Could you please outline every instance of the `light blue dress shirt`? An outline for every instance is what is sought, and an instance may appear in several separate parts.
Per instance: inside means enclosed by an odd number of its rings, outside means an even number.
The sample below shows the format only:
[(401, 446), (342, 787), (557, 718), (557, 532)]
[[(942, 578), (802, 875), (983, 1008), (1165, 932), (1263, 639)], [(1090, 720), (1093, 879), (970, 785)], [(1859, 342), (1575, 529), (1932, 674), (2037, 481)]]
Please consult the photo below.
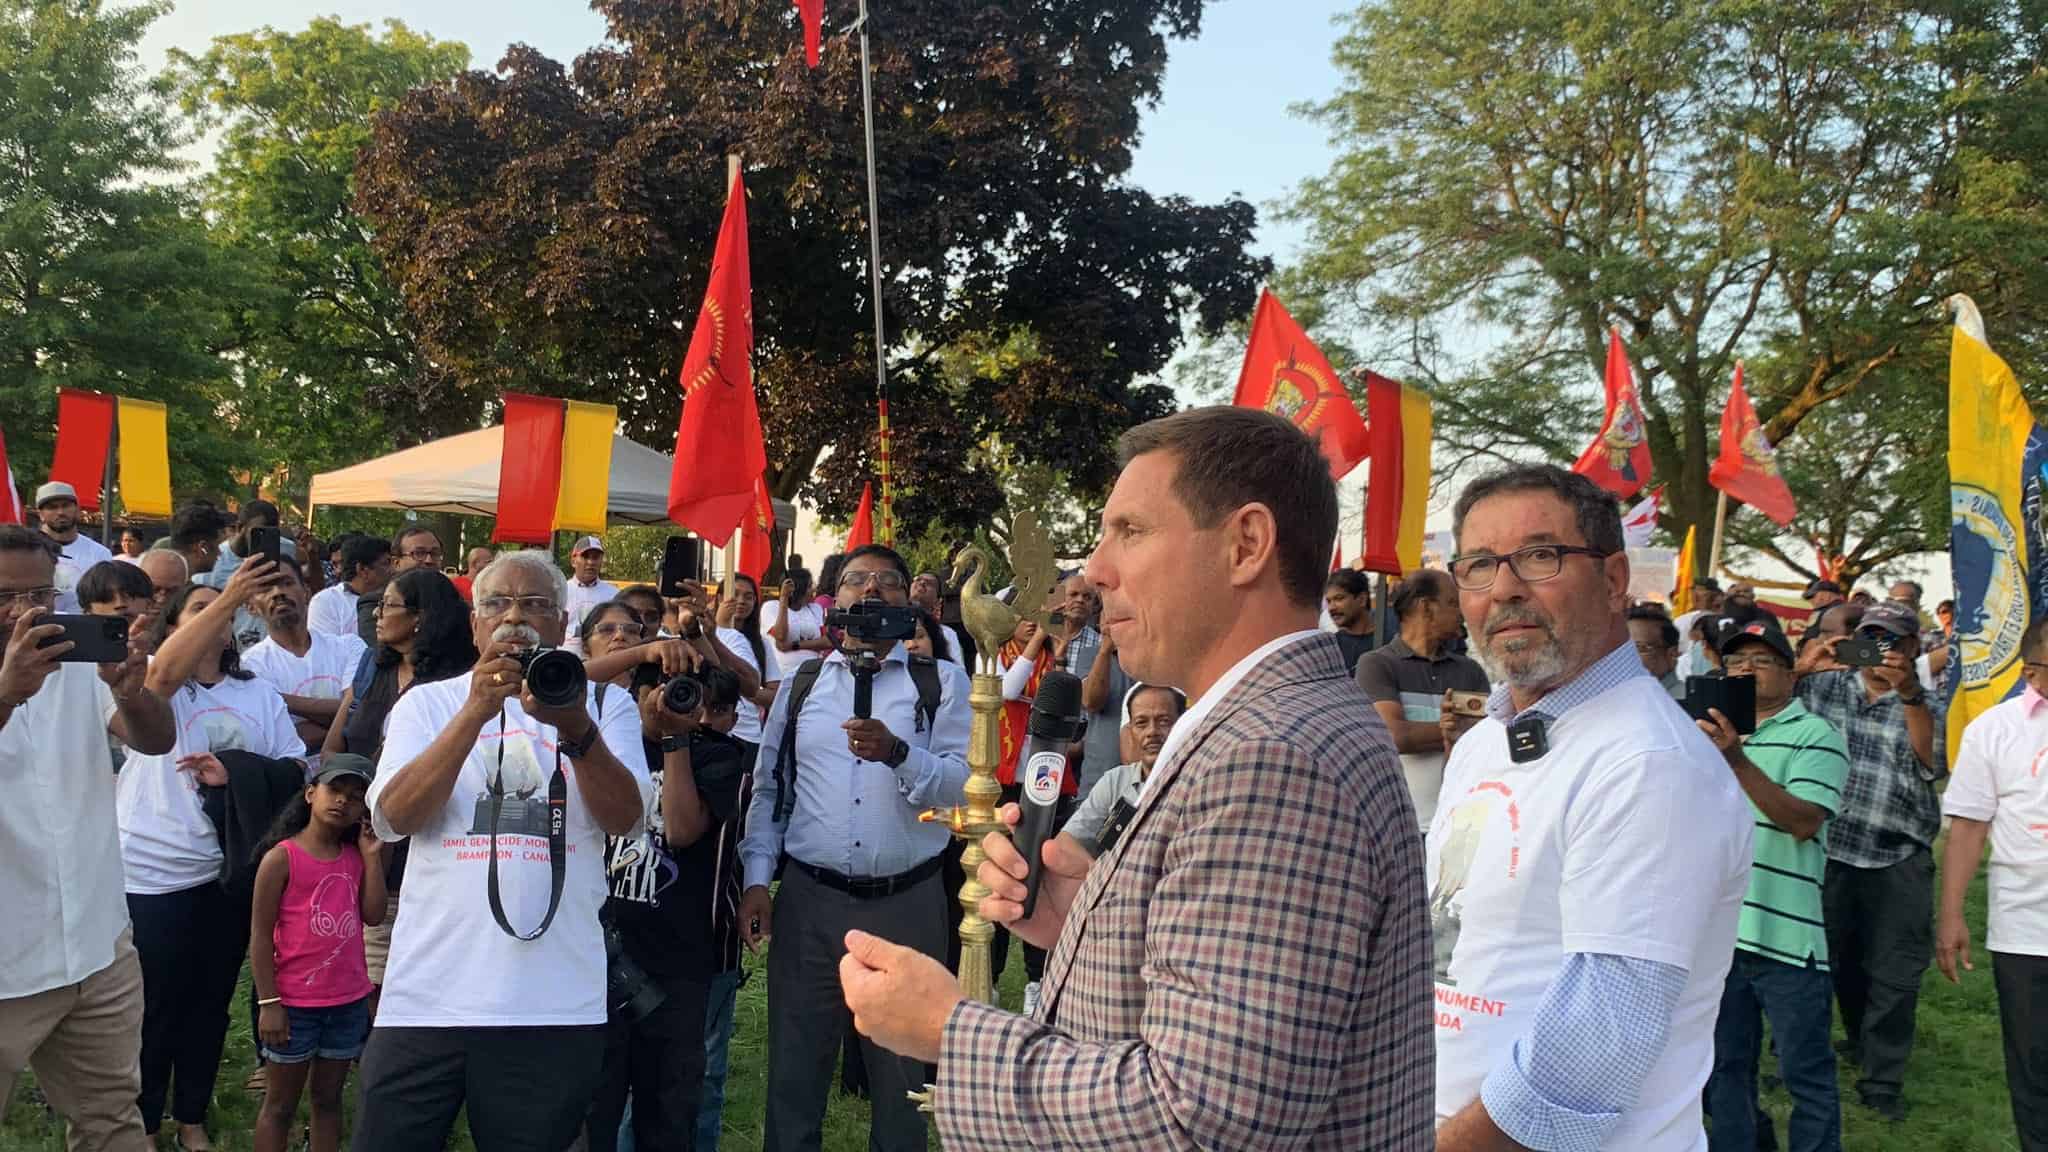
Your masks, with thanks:
[[(1538, 1005), (1530, 1027), (1482, 1083), (1481, 1099), (1490, 1119), (1508, 1138), (1539, 1152), (1595, 1152), (1636, 1099), (1647, 1076), (1664, 1051), (1670, 1023), (1686, 985), (1688, 971), (1678, 966), (1607, 953), (1567, 953), (1558, 977)], [(1489, 713), (1507, 725), (1538, 714), (1552, 722), (1631, 677), (1648, 675), (1632, 645), (1624, 643), (1576, 677), (1517, 714), (1505, 685), (1496, 688), (1489, 701)]]
[(884, 659), (873, 686), (872, 714), (911, 747), (899, 768), (853, 757), (843, 725), (854, 715), (854, 677), (842, 653), (828, 656), (800, 712), (793, 777), (796, 803), (786, 826), (774, 819), (781, 784), (775, 773), (794, 675), (785, 676), (764, 724), (746, 835), (739, 848), (746, 887), (768, 884), (783, 852), (805, 863), (855, 878), (886, 877), (906, 872), (943, 852), (952, 835), (944, 824), (918, 821), (924, 809), (963, 803), (971, 722), (969, 677), (958, 663), (936, 663), (942, 693), (935, 720), (928, 730), (917, 708), (917, 690), (909, 672), (905, 648), (899, 643)]

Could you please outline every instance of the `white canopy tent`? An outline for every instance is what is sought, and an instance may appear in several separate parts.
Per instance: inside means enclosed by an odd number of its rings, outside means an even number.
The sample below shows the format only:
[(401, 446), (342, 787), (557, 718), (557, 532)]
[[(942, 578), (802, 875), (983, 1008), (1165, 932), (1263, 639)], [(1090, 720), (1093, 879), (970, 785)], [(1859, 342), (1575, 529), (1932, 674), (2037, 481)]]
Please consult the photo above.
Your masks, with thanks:
[[(413, 447), (354, 466), (312, 477), (309, 505), (398, 509), (429, 513), (495, 516), (503, 443), (503, 426), (493, 426)], [(615, 434), (610, 467), (607, 517), (614, 524), (667, 525), (667, 499), (672, 457)]]

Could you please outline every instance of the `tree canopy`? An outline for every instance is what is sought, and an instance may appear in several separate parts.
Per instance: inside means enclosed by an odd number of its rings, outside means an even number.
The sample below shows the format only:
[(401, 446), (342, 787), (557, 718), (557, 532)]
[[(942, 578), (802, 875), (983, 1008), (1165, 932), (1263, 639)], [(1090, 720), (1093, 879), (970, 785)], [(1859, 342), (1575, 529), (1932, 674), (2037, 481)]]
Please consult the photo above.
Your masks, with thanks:
[(0, 0), (0, 154), (8, 158), (0, 167), (0, 415), (14, 472), (24, 485), (49, 474), (58, 386), (90, 389), (167, 403), (172, 473), (181, 490), (221, 491), (249, 461), (242, 445), (213, 433), (231, 374), (227, 355), (236, 348), (235, 316), (264, 290), (237, 255), (215, 243), (189, 194), (174, 180), (182, 168), (173, 155), (186, 136), (162, 85), (137, 68), (135, 49), (148, 25), (166, 9), (160, 2), (107, 11), (95, 0)]
[[(1946, 374), (1946, 295), (1967, 291), (1984, 307), (1994, 338), (2026, 379), (2036, 363), (2048, 249), (2041, 12), (2018, 0), (1906, 3), (1571, 0), (1512, 6), (1481, 0), (1377, 0), (1360, 8), (1335, 50), (1344, 88), (1314, 111), (1343, 149), (1331, 172), (1306, 184), (1291, 210), (1310, 227), (1306, 256), (1286, 281), (1312, 316), (1356, 339), (1375, 364), (1431, 390), (1446, 464), (1488, 455), (1572, 459), (1597, 427), (1606, 328), (1618, 324), (1637, 369), (1658, 482), (1667, 483), (1668, 527), (1711, 529), (1715, 499), (1706, 479), (1734, 361), (1746, 356), (1748, 386), (1821, 534), (1838, 540), (1905, 527), (1913, 549), (1939, 546), (1946, 533), (1903, 522), (1946, 478), (1887, 454), (1937, 451)], [(1844, 441), (1881, 455), (1882, 483), (1848, 465)], [(1896, 533), (1862, 552), (1867, 563), (1899, 554)], [(1897, 411), (1933, 414), (1931, 425), (1898, 428)], [(1784, 442), (1797, 431), (1813, 436), (1813, 452)], [(1771, 533), (1749, 528), (1745, 539), (1771, 547)]]
[[(810, 490), (829, 516), (847, 516), (874, 464), (874, 378), (858, 51), (844, 36), (828, 40), (821, 69), (806, 71), (794, 11), (782, 0), (598, 0), (614, 41), (563, 65), (516, 45), (493, 73), (473, 72), (415, 92), (377, 117), (373, 142), (357, 172), (357, 199), (426, 354), (447, 372), (432, 383), (480, 409), (508, 387), (617, 402), (630, 435), (666, 445), (681, 404), (675, 379), (703, 289), (723, 199), (727, 153), (745, 156), (759, 384), (776, 495), (791, 497), (824, 459)], [(974, 459), (977, 447), (998, 436), (1085, 492), (1107, 486), (1118, 431), (1171, 409), (1170, 391), (1150, 382), (1181, 340), (1184, 319), (1213, 330), (1247, 310), (1266, 265), (1245, 252), (1256, 216), (1241, 200), (1209, 205), (1149, 194), (1126, 181), (1141, 111), (1157, 98), (1169, 38), (1196, 32), (1202, 0), (1091, 0), (1059, 5), (913, 0), (871, 14), (897, 519), (910, 536), (934, 518), (966, 532), (1000, 506), (1001, 479)], [(1028, 355), (960, 355), (962, 348), (1026, 348)]]
[(445, 83), (469, 63), (465, 47), (424, 37), (393, 20), (379, 37), (369, 27), (318, 18), (301, 32), (258, 31), (218, 38), (203, 55), (174, 52), (171, 79), (183, 107), (199, 126), (220, 132), (214, 166), (198, 185), (218, 239), (242, 254), (271, 292), (239, 318), (242, 335), (230, 412), (255, 467), (289, 497), (302, 499), (312, 474), (443, 433), (474, 427), (475, 410), (429, 406), (438, 370), (420, 353), (403, 306), (372, 248), (370, 227), (354, 210), (354, 171), (358, 153), (369, 142), (372, 117), (416, 87)]

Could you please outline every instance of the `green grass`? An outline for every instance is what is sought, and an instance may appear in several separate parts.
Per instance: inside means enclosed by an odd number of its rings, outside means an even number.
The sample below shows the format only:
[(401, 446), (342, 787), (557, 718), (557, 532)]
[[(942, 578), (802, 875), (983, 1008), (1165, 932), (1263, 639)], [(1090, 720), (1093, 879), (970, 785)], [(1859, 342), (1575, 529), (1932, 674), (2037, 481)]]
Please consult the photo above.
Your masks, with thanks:
[[(1977, 951), (1978, 972), (1966, 973), (1960, 989), (1952, 986), (1931, 968), (1919, 1000), (1917, 1042), (1907, 1077), (1908, 1119), (1895, 1127), (1855, 1104), (1854, 1067), (1843, 1067), (1844, 1147), (1851, 1152), (2016, 1152), (2003, 1066), (1997, 1010), (1987, 954)], [(724, 1149), (759, 1149), (765, 1102), (766, 982), (762, 959), (755, 959), (755, 974), (740, 992), (722, 1141)], [(254, 1055), (239, 996), (210, 1121), (217, 1149), (246, 1151), (258, 1101), (241, 1089)], [(62, 1152), (61, 1128), (32, 1089), (32, 1075), (24, 1075), (0, 1135), (0, 1152)], [(835, 1093), (828, 1106), (824, 1146), (830, 1152), (859, 1152), (867, 1147), (867, 1104)], [(1983, 941), (1985, 887), (1981, 873), (1970, 891), (1967, 912), (1975, 941)], [(1020, 1002), (1023, 967), (1021, 954), (1011, 955), (1001, 997), (1012, 1009)], [(1766, 1094), (1765, 1103), (1783, 1141), (1791, 1102), (1781, 1089)], [(468, 1152), (473, 1147), (460, 1125), (450, 1147)], [(168, 1122), (160, 1135), (163, 1149), (173, 1147)]]
[[(747, 960), (750, 976), (738, 995), (720, 1147), (730, 1150), (753, 1150), (761, 1148), (766, 1102), (767, 1031), (766, 952)], [(248, 1152), (260, 1098), (242, 1089), (256, 1056), (246, 1016), (246, 971), (231, 1010), (231, 1024), (208, 1123), (214, 1146), (222, 1152)], [(0, 1152), (65, 1152), (60, 1123), (35, 1090), (33, 1073), (23, 1073), (0, 1131)], [(824, 1148), (830, 1152), (863, 1152), (868, 1146), (869, 1106), (865, 1100), (840, 1094), (835, 1086), (824, 1125)], [(1020, 945), (1014, 945), (998, 997), (1013, 1011), (1021, 1004), (1024, 966)], [(459, 1121), (448, 1148), (457, 1152), (475, 1152), (465, 1126)], [(175, 1126), (167, 1118), (157, 1137), (159, 1149), (175, 1150)], [(345, 1100), (347, 1113), (353, 1117), (356, 1090), (352, 1080)], [(934, 1136), (929, 1145), (934, 1151), (940, 1146)]]

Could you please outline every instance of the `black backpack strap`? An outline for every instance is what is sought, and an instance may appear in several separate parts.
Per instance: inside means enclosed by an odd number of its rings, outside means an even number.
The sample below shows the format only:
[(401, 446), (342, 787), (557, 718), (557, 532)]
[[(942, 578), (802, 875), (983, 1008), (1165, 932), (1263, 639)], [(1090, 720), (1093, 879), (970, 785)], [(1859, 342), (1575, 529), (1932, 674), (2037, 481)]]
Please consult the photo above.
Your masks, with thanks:
[(792, 676), (783, 732), (780, 741), (774, 773), (778, 791), (773, 819), (778, 823), (786, 822), (792, 813), (795, 799), (794, 778), (798, 721), (801, 709), (822, 669), (822, 658), (812, 658), (804, 662)]
[(928, 734), (932, 732), (942, 696), (940, 673), (936, 661), (930, 657), (910, 653), (908, 657), (908, 670), (916, 688), (918, 699), (917, 709), (923, 720), (924, 731)]

